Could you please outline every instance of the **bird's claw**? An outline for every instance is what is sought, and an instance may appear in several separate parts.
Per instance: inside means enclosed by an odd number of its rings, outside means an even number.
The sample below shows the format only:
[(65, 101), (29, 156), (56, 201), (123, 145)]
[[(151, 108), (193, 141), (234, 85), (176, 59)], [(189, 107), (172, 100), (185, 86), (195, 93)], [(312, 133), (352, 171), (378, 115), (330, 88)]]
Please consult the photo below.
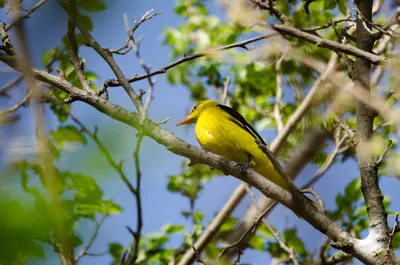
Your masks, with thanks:
[(239, 167), (240, 169), (240, 174), (243, 174), (247, 169), (251, 167), (252, 164), (250, 163), (241, 164), (243, 163), (238, 163), (237, 162), (236, 167)]

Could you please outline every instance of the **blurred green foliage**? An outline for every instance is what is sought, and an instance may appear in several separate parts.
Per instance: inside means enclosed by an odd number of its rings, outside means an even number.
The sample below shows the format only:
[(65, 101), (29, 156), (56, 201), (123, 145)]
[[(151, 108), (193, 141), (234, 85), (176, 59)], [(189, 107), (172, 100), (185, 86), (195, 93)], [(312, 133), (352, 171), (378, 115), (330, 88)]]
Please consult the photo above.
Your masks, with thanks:
[[(27, 158), (13, 164), (13, 170), (19, 174), (20, 188), (16, 198), (5, 193), (0, 196), (0, 265), (27, 264), (31, 258), (45, 258), (44, 245), (50, 245), (56, 254), (76, 256), (87, 242), (77, 232), (80, 220), (89, 219), (95, 227), (104, 217), (124, 211), (121, 207), (105, 196), (98, 185), (95, 177), (71, 170), (62, 170), (53, 165), (47, 168), (36, 160)], [(277, 82), (276, 62), (280, 54), (266, 52), (263, 45), (257, 43), (192, 60), (168, 70), (167, 79), (173, 85), (182, 85), (187, 88), (193, 101), (214, 98), (223, 101), (224, 83), (230, 78), (227, 94), (227, 103), (239, 112), (260, 131), (276, 131), (277, 125), (273, 113)], [(188, 200), (188, 209), (182, 209), (181, 214), (191, 221), (191, 225), (167, 224), (157, 232), (144, 234), (139, 244), (137, 264), (166, 265), (179, 260), (206, 228), (205, 214), (196, 209), (196, 201), (207, 184), (221, 173), (203, 165), (188, 167), (184, 161), (178, 174), (168, 176), (167, 190)], [(173, 60), (246, 39), (266, 30), (262, 28), (238, 23), (211, 13), (209, 7), (211, 1), (195, 0), (177, 0), (174, 11), (185, 21), (176, 28), (166, 27), (164, 33), (164, 44), (171, 49), (171, 59)], [(57, 99), (49, 102), (49, 107), (60, 123), (58, 128), (50, 132), (49, 138), (37, 138), (46, 142), (51, 160), (58, 160), (70, 145), (87, 145), (87, 139), (80, 129), (68, 123), (71, 105), (60, 103), (69, 96), (64, 92), (49, 86), (45, 96)], [(282, 103), (279, 108), (285, 123), (290, 119), (319, 75), (316, 71), (299, 60), (285, 56), (280, 70), (285, 88)], [(292, 0), (288, 1), (276, 1), (276, 7), (289, 17), (295, 28), (308, 28), (322, 25), (348, 14), (347, 0), (313, 1), (309, 6), (310, 15), (306, 14), (301, 6), (304, 1)], [(336, 207), (328, 212), (329, 216), (358, 237), (365, 235), (369, 224), (358, 177), (346, 186), (345, 191), (336, 195)], [(284, 161), (290, 158), (290, 152), (302, 142), (306, 129), (313, 126), (320, 126), (332, 133), (336, 127), (332, 120), (322, 121), (321, 117), (326, 107), (328, 96), (322, 93), (320, 102), (316, 104), (288, 138), (279, 156)], [(64, 35), (60, 47), (54, 47), (43, 53), (41, 59), (43, 67), (50, 73), (57, 68), (60, 75), (75, 86), (82, 88), (70, 59), (71, 46), (67, 35)], [(286, 261), (289, 257), (266, 226), (262, 224), (247, 245), (257, 251), (269, 252), (273, 257)], [(293, 249), (302, 264), (313, 264), (313, 254), (300, 237), (296, 227), (289, 227), (280, 232), (283, 243)], [(89, 13), (105, 10), (107, 6), (103, 0), (77, 0), (77, 17), (90, 31), (95, 27)], [(218, 236), (205, 248), (205, 258), (216, 260), (224, 245), (223, 237), (235, 228), (240, 218), (232, 216), (222, 225)], [(329, 60), (331, 52), (294, 38), (287, 38), (288, 42), (306, 55), (325, 63)], [(124, 246), (117, 242), (109, 242), (108, 253), (113, 260), (112, 264), (117, 265), (130, 250), (132, 246)], [(393, 136), (397, 130), (392, 126), (386, 126), (383, 118), (377, 117), (374, 124), (377, 133), (384, 139)], [(82, 67), (92, 89), (96, 89), (94, 84), (98, 75), (85, 67), (87, 62), (82, 57)], [(328, 145), (310, 161), (320, 167), (326, 160), (329, 150)], [(337, 163), (354, 158), (354, 150), (350, 147), (333, 161)], [(348, 112), (345, 123), (351, 128), (356, 128), (355, 108)], [(318, 33), (325, 38), (336, 41), (337, 37), (332, 27)], [(385, 160), (379, 175), (395, 175), (391, 166)], [(264, 12), (259, 16), (266, 21), (278, 23), (277, 19)], [(86, 45), (83, 36), (76, 31), (76, 40), (79, 47)], [(393, 238), (393, 246), (400, 249), (400, 232)], [(52, 172), (53, 186), (49, 187), (49, 178), (44, 172)], [(390, 209), (390, 199), (385, 195), (385, 206)], [(8, 7), (5, 0), (0, 0), (0, 8)], [(398, 81), (395, 76), (391, 78), (394, 85)], [(254, 56), (254, 51), (259, 51), (262, 56)], [(329, 248), (326, 253), (332, 254), (333, 250)], [(399, 155), (393, 157), (398, 161)], [(340, 23), (338, 30), (343, 29)]]

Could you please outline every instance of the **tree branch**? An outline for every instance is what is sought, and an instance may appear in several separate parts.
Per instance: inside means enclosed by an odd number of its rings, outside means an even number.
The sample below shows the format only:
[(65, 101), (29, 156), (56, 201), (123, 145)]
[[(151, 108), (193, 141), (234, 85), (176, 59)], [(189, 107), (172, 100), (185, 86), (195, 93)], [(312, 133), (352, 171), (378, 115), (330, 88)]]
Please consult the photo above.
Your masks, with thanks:
[[(390, 261), (394, 256), (393, 251), (386, 251), (387, 243), (389, 240), (389, 229), (387, 221), (387, 215), (383, 203), (383, 196), (379, 186), (374, 157), (366, 150), (368, 142), (372, 139), (373, 129), (373, 124), (376, 114), (369, 104), (357, 100), (356, 105), (356, 109), (357, 127), (356, 131), (357, 143), (357, 152), (361, 181), (361, 188), (364, 198), (367, 210), (370, 225), (369, 234), (370, 241), (373, 242), (367, 251), (372, 252), (380, 251), (384, 252), (374, 264), (391, 264)], [(369, 21), (372, 21), (372, 0), (356, 1), (360, 14), (357, 18), (357, 48), (370, 53), (372, 50), (374, 42), (370, 37), (370, 33), (364, 26), (362, 17)], [(370, 90), (371, 60), (360, 57), (356, 58), (355, 71), (354, 87), (369, 94)]]
[[(289, 248), (284, 242), (277, 231), (264, 219), (265, 215), (269, 212), (270, 208), (268, 208), (262, 212), (258, 204), (253, 192), (251, 191), (250, 187), (247, 187), (247, 192), (249, 195), (252, 201), (253, 205), (258, 211), (260, 215), (259, 220), (262, 220), (267, 229), (273, 236), (278, 243), (281, 248), (289, 255), (289, 259), (292, 260), (293, 264), (296, 265), (300, 265), (300, 263), (296, 256), (294, 251), (293, 248)], [(255, 231), (258, 225), (258, 224), (259, 223), (255, 224), (253, 230), (253, 234), (255, 234)], [(243, 238), (242, 240), (247, 236), (243, 234)], [(271, 205), (272, 209), (273, 205)]]
[(282, 105), (283, 87), (283, 81), (281, 69), (281, 65), (287, 54), (286, 49), (281, 56), (279, 58), (276, 63), (275, 70), (276, 68), (276, 92), (274, 108), (274, 115), (277, 125), (277, 129), (279, 133), (283, 130), (284, 126), (280, 109), (281, 109)]
[(68, 113), (72, 121), (76, 123), (80, 128), (82, 132), (89, 136), (97, 145), (100, 150), (104, 155), (107, 161), (113, 169), (117, 172), (121, 179), (126, 185), (130, 191), (133, 195), (136, 195), (136, 191), (132, 184), (130, 182), (127, 177), (123, 171), (122, 164), (123, 166), (123, 161), (121, 160), (118, 164), (116, 163), (107, 149), (99, 139), (97, 134), (98, 130), (97, 126), (94, 132), (93, 133), (88, 129), (87, 129), (85, 125), (71, 113)]
[[(133, 234), (134, 241), (131, 247), (131, 253), (130, 251), (126, 265), (134, 265), (138, 257), (140, 240), (141, 240), (141, 233), (143, 225), (142, 203), (141, 202), (141, 174), (139, 156), (140, 149), (144, 135), (140, 126), (138, 129), (139, 132), (137, 136), (138, 138), (136, 146), (134, 153), (135, 166), (136, 170), (136, 198), (137, 220), (136, 229)], [(140, 125), (143, 121), (143, 117), (140, 117)]]
[(85, 246), (83, 250), (75, 257), (75, 261), (78, 262), (80, 259), (81, 258), (86, 255), (89, 255), (88, 251), (91, 247), (93, 245), (94, 241), (97, 237), (100, 229), (102, 225), (107, 217), (107, 215), (102, 215), (102, 216), (98, 222), (96, 219), (96, 223), (95, 230), (92, 235), (88, 242)]
[[(132, 101), (136, 107), (140, 115), (144, 116), (144, 110), (141, 98), (138, 94), (136, 94), (134, 90), (128, 81), (120, 68), (109, 51), (100, 45), (93, 37), (83, 24), (77, 19), (76, 24), (79, 30), (82, 34), (86, 41), (88, 45), (94, 49), (106, 62), (114, 73), (121, 84)], [(65, 6), (65, 5), (61, 0), (57, 0), (69, 15), (71, 11)]]
[[(147, 119), (142, 122), (140, 114), (130, 112), (94, 94), (89, 94), (72, 85), (65, 80), (41, 70), (33, 68), (32, 73), (35, 78), (46, 83), (57, 87), (72, 95), (78, 100), (88, 103), (101, 112), (109, 116), (138, 130), (145, 135), (148, 136), (167, 148), (171, 152), (188, 158), (194, 163), (200, 163), (205, 164), (244, 181), (260, 190), (264, 195), (280, 202), (292, 210), (317, 229), (337, 243), (338, 246), (342, 248), (347, 252), (351, 252), (362, 261), (368, 264), (373, 264), (374, 259), (371, 253), (365, 253), (361, 244), (339, 226), (332, 221), (325, 215), (316, 210), (313, 205), (303, 198), (294, 200), (291, 194), (276, 185), (254, 171), (250, 169), (244, 173), (240, 171), (236, 163), (214, 154), (193, 146), (176, 137), (171, 133), (165, 131), (156, 124)], [(0, 55), (0, 60), (12, 63), (13, 60), (8, 60)], [(314, 140), (312, 147), (316, 145)]]
[(19, 83), (23, 80), (23, 75), (20, 75), (19, 77), (12, 81), (6, 84), (2, 87), (0, 89), (0, 96), (8, 97), (9, 95), (7, 93), (8, 91)]
[[(128, 79), (130, 83), (145, 79), (153, 76), (166, 73), (170, 69), (176, 66), (189, 61), (206, 56), (211, 56), (218, 52), (235, 48), (245, 48), (247, 44), (249, 44), (261, 40), (277, 36), (280, 34), (276, 33), (269, 33), (243, 41), (223, 46), (215, 48), (210, 49), (204, 52), (202, 52), (188, 56), (184, 56), (181, 58), (167, 65), (156, 70), (151, 72), (150, 74), (136, 75)], [(116, 87), (122, 84), (117, 80), (107, 80), (103, 86), (110, 87)]]
[(24, 19), (27, 18), (40, 7), (45, 3), (48, 1), (46, 0), (41, 0), (29, 10), (25, 13), (21, 15), (20, 15), (14, 19), (11, 23), (7, 25), (6, 30), (7, 31), (9, 30)]
[(393, 238), (396, 232), (398, 232), (400, 227), (399, 214), (400, 213), (396, 213), (395, 216), (395, 220), (394, 225), (389, 236), (390, 236), (389, 242), (387, 248), (388, 249), (389, 249), (393, 246), (391, 246)]
[[(332, 53), (330, 60), (324, 71), (314, 84), (309, 92), (285, 125), (284, 129), (278, 135), (271, 144), (271, 150), (276, 155), (280, 152), (287, 138), (311, 107), (314, 97), (321, 86), (336, 68), (338, 55)], [(240, 184), (228, 200), (196, 242), (196, 248), (200, 251), (205, 247), (207, 243), (213, 239), (217, 233), (216, 233), (228, 217), (246, 194), (245, 184)], [(318, 143), (323, 142), (321, 135), (311, 135), (319, 140), (314, 139), (306, 142), (300, 149), (299, 154), (295, 156), (299, 160), (292, 159), (292, 164), (285, 170), (290, 171), (289, 175), (295, 177), (304, 165), (305, 161), (304, 159), (313, 153), (313, 151), (309, 151), (310, 147), (318, 147)], [(232, 235), (233, 238), (228, 241), (232, 242), (237, 241), (246, 230), (252, 225), (254, 216), (258, 215), (255, 208), (251, 207), (246, 214), (242, 223), (237, 230)], [(193, 263), (194, 251), (187, 251), (180, 261), (178, 265), (187, 265)], [(262, 197), (262, 202), (259, 202), (261, 209), (267, 209), (271, 205), (275, 206), (275, 201), (268, 198)], [(230, 256), (234, 253), (229, 251), (228, 255)]]
[(250, 0), (250, 2), (257, 6), (262, 10), (268, 10), (270, 14), (274, 16), (280, 21), (284, 24), (288, 25), (292, 25), (292, 24), (289, 18), (282, 12), (275, 7), (276, 3), (272, 0), (262, 0), (261, 2), (256, 0)]
[(15, 105), (8, 109), (4, 111), (0, 111), (0, 119), (3, 116), (16, 111), (21, 107), (25, 105), (28, 101), (32, 95), (32, 93), (31, 92), (27, 92), (26, 96), (19, 102), (15, 104)]
[(269, 24), (271, 25), (264, 24), (264, 26), (271, 28), (284, 35), (292, 36), (297, 38), (314, 44), (319, 47), (326, 48), (336, 52), (341, 52), (358, 57), (358, 58), (362, 58), (372, 63), (377, 64), (384, 63), (387, 59), (387, 58), (374, 54), (352, 46), (351, 45), (338, 43), (330, 40), (324, 39), (320, 37), (300, 30), (290, 26), (274, 24)]
[(70, 17), (68, 23), (68, 38), (71, 46), (71, 50), (70, 54), (72, 63), (79, 81), (85, 91), (92, 93), (89, 83), (84, 73), (83, 69), (84, 65), (82, 61), (79, 60), (78, 51), (78, 46), (76, 40), (75, 30), (76, 26), (76, 10), (75, 10), (71, 12)]

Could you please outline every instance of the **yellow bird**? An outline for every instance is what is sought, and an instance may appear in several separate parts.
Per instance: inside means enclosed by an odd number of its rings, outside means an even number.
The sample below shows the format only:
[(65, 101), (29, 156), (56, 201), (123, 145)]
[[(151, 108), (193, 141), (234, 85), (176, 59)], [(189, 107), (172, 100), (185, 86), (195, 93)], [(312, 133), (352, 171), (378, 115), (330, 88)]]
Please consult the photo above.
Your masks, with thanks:
[(257, 139), (265, 144), (262, 138), (250, 124), (245, 120), (243, 116), (228, 106), (222, 105), (213, 100), (201, 101), (194, 105), (187, 116), (175, 125), (177, 126), (192, 123), (196, 123), (196, 137), (202, 148), (229, 159), (243, 165), (242, 170), (246, 170), (250, 165), (252, 169), (284, 189), (288, 190), (288, 185), (281, 175), (275, 171), (273, 165), (268, 158), (258, 147), (255, 141)]

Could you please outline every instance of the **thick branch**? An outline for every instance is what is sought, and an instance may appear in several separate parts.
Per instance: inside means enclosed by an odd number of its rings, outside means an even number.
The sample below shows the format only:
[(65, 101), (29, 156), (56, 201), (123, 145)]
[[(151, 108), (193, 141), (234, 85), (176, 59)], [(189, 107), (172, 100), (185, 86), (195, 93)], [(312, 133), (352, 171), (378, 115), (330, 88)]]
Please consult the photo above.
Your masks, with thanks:
[(347, 44), (343, 44), (333, 41), (321, 38), (321, 37), (305, 32), (290, 26), (273, 24), (268, 26), (273, 29), (284, 35), (292, 36), (306, 41), (314, 44), (319, 47), (326, 48), (336, 52), (340, 52), (362, 58), (372, 63), (377, 64), (385, 62), (387, 59), (384, 57), (373, 54), (371, 51), (365, 51), (357, 47), (357, 48)]
[[(389, 228), (387, 222), (387, 215), (384, 208), (382, 192), (379, 187), (377, 172), (375, 168), (375, 158), (366, 150), (368, 142), (372, 139), (373, 129), (373, 122), (377, 113), (370, 107), (368, 103), (357, 101), (356, 106), (357, 130), (356, 128), (358, 162), (360, 170), (362, 192), (365, 200), (370, 226), (369, 236), (374, 244), (368, 251), (385, 251), (386, 255), (380, 255), (379, 260), (375, 260), (375, 264), (390, 264), (391, 255), (390, 251), (386, 252), (386, 247), (389, 240)], [(357, 48), (370, 53), (373, 47), (373, 41), (368, 30), (364, 25), (364, 19), (371, 21), (372, 17), (372, 0), (358, 1), (356, 3), (361, 14), (357, 18)], [(371, 59), (361, 57), (356, 59), (355, 68), (355, 74), (354, 87), (370, 93)]]
[[(130, 112), (99, 97), (93, 94), (89, 94), (72, 85), (65, 80), (40, 70), (33, 68), (32, 73), (35, 78), (48, 84), (58, 87), (76, 98), (89, 104), (101, 112), (119, 121), (135, 128), (145, 135), (149, 136), (175, 154), (189, 158), (193, 163), (203, 163), (220, 170), (225, 173), (236, 177), (255, 187), (259, 190), (266, 196), (278, 201), (288, 207), (334, 241), (338, 241), (349, 251), (354, 251), (359, 258), (364, 261), (368, 261), (369, 257), (364, 257), (356, 245), (357, 241), (353, 237), (332, 221), (325, 215), (317, 211), (314, 206), (304, 199), (296, 200), (287, 192), (252, 170), (248, 170), (243, 174), (237, 166), (237, 164), (224, 158), (191, 145), (176, 137), (172, 134), (163, 130), (156, 124), (147, 119), (143, 121), (143, 125), (141, 126), (141, 118), (137, 113)], [(0, 60), (5, 61), (2, 55), (0, 55)], [(343, 241), (348, 243), (343, 245)]]
[[(332, 53), (330, 60), (325, 70), (314, 84), (310, 91), (293, 114), (289, 119), (281, 133), (275, 138), (271, 145), (272, 152), (276, 155), (280, 152), (287, 138), (311, 107), (313, 99), (320, 87), (335, 69), (337, 61), (337, 55)], [(196, 242), (196, 248), (200, 251), (205, 247), (207, 243), (213, 239), (221, 226), (246, 194), (245, 184), (241, 184), (234, 192), (221, 210), (208, 226), (207, 228)], [(299, 159), (292, 159), (288, 166), (290, 167), (284, 169), (288, 171), (290, 176), (296, 176), (298, 172), (302, 169), (305, 163), (304, 157), (306, 157), (315, 151), (315, 148), (311, 148), (311, 152), (309, 147), (314, 147), (318, 147), (318, 143), (323, 142), (318, 135), (311, 134), (310, 138), (317, 137), (318, 141), (313, 140), (307, 141), (299, 151), (301, 155), (295, 156)], [(238, 240), (241, 236), (253, 223), (253, 218), (257, 213), (255, 208), (251, 207), (247, 213), (241, 226), (233, 233), (232, 237), (234, 237), (228, 241), (233, 242)], [(187, 265), (194, 261), (194, 251), (187, 251), (180, 261), (178, 265)], [(262, 209), (266, 209), (275, 204), (273, 200), (263, 197), (261, 202), (259, 204)], [(231, 256), (234, 252), (229, 252), (226, 256)], [(312, 143), (307, 146), (310, 141)], [(250, 238), (249, 236), (246, 240)], [(320, 137), (324, 138), (325, 136)]]

